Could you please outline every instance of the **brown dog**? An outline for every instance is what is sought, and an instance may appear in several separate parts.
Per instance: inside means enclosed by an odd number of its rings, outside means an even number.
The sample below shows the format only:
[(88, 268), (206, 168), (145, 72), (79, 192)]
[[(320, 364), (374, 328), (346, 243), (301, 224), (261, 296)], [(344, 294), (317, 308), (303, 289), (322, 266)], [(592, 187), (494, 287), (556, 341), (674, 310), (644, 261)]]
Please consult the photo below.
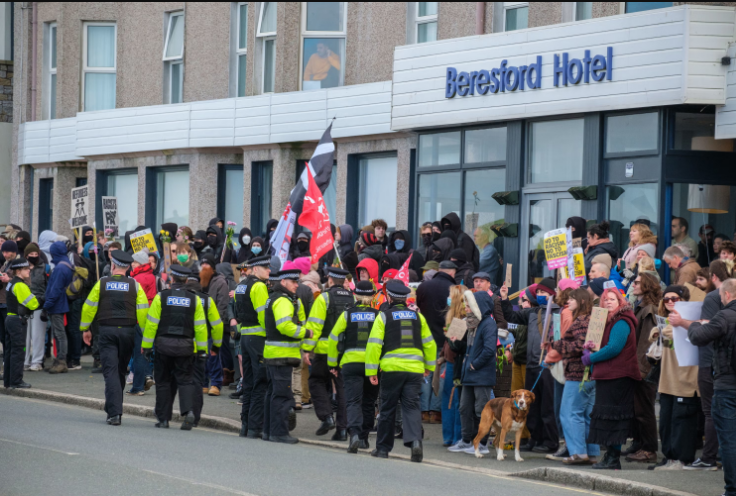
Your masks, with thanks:
[(493, 428), (495, 433), (494, 445), (497, 452), (497, 460), (503, 461), (505, 457), (503, 450), (507, 432), (515, 432), (515, 461), (523, 462), (519, 451), (521, 435), (524, 430), (529, 409), (535, 398), (534, 393), (523, 389), (513, 391), (510, 398), (498, 398), (490, 400), (483, 408), (478, 433), (473, 442), (476, 457), (480, 458), (483, 456), (479, 451), (480, 440)]

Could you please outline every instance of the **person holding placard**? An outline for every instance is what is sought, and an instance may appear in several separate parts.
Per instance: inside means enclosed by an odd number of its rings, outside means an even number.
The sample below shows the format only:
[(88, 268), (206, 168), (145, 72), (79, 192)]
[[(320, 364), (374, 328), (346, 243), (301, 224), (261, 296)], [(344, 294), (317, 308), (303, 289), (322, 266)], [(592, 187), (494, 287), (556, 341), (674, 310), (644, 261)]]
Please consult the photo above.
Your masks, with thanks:
[(587, 366), (592, 366), (591, 376), (596, 382), (596, 398), (591, 417), (590, 431), (586, 443), (605, 445), (607, 450), (602, 460), (593, 465), (594, 469), (620, 470), (621, 445), (626, 442), (632, 431), (632, 423), (635, 415), (634, 404), (635, 383), (641, 379), (636, 357), (636, 317), (620, 291), (614, 288), (609, 288), (604, 290), (601, 296), (601, 306), (608, 310), (606, 322), (599, 350), (592, 353), (593, 346), (588, 342), (582, 356), (582, 363)]
[[(461, 376), (461, 364), (464, 352), (464, 344), (461, 340), (453, 342), (448, 339), (444, 344), (440, 354), (440, 359), (443, 369), (439, 370), (444, 382), (441, 395), (443, 446), (452, 447), (461, 441), (461, 421), (459, 412), (460, 388), (455, 386), (454, 378), (459, 380)], [(462, 320), (466, 317), (464, 293), (469, 290), (463, 285), (450, 286), (450, 293), (448, 299), (448, 308), (445, 319), (447, 333), (454, 320), (458, 319)], [(462, 344), (462, 351), (458, 348)]]
[[(659, 386), (660, 400), (659, 433), (662, 444), (663, 459), (655, 466), (654, 470), (680, 470), (695, 460), (698, 431), (698, 414), (701, 409), (698, 382), (698, 366), (681, 367), (678, 362), (675, 350), (670, 346), (673, 339), (673, 326), (670, 322), (662, 331), (663, 345)], [(666, 318), (674, 311), (676, 302), (690, 300), (690, 292), (686, 286), (671, 285), (666, 288), (658, 310), (659, 315)], [(650, 335), (650, 342), (654, 342), (659, 335), (659, 327), (654, 327)]]

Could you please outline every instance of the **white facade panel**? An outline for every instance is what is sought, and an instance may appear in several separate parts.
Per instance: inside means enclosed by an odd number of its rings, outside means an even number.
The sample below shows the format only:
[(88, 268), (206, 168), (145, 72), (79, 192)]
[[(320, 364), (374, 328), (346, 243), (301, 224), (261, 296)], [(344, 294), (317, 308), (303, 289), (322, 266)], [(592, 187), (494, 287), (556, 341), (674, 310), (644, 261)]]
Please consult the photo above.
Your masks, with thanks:
[(728, 68), (726, 80), (726, 103), (722, 106), (716, 107), (715, 134), (716, 139), (736, 139), (736, 43), (732, 43), (729, 48), (728, 55), (731, 59), (731, 64)]
[[(692, 103), (725, 104), (726, 69), (720, 64), (730, 42), (734, 41), (735, 11), (730, 7), (687, 6), (676, 7), (524, 30), (398, 47), (395, 51), (392, 102), (392, 130), (397, 131), (573, 113)], [(445, 97), (446, 71), (449, 66), (466, 73), (500, 67), (502, 60), (507, 60), (507, 65), (518, 67), (535, 63), (538, 55), (542, 57), (541, 88), (499, 92), (494, 94)], [(567, 52), (570, 58), (582, 59), (586, 49), (593, 56), (606, 54), (607, 47), (612, 47), (612, 80), (554, 86), (554, 55)]]

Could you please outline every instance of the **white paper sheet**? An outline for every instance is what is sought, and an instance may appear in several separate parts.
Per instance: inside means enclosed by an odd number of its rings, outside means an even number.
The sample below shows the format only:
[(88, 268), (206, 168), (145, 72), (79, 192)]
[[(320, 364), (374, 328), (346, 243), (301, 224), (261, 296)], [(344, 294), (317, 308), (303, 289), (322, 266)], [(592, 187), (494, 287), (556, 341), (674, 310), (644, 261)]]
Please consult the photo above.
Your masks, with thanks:
[[(687, 329), (678, 326), (673, 328), (673, 337), (675, 350), (678, 362), (680, 366), (699, 366), (698, 347), (692, 344), (687, 337)], [(702, 302), (676, 302), (675, 309), (681, 316), (684, 320), (696, 321), (700, 319)]]

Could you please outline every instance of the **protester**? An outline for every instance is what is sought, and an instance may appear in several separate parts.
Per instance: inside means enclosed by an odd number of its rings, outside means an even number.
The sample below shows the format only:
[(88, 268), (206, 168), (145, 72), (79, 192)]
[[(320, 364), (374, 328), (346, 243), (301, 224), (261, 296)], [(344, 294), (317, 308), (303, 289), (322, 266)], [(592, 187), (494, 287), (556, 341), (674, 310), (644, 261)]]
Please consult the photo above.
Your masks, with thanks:
[[(229, 287), (224, 277), (216, 271), (217, 265), (213, 256), (211, 253), (205, 253), (200, 260), (200, 282), (205, 293), (209, 295), (216, 304), (220, 318), (224, 322), (229, 322), (228, 316), (229, 292)], [(223, 371), (221, 359), (218, 352), (216, 355), (208, 354), (205, 380), (203, 388), (209, 385), (207, 394), (211, 396), (219, 396), (223, 381)], [(210, 337), (210, 352), (213, 348), (212, 340)]]
[(575, 240), (580, 240), (580, 245), (584, 251), (587, 247), (587, 237), (586, 220), (581, 217), (574, 216), (567, 219), (566, 222), (565, 227), (570, 229), (572, 233), (574, 242), (575, 244)]
[(37, 243), (29, 243), (24, 250), (24, 255), (30, 266), (30, 290), (39, 303), (39, 308), (33, 311), (33, 318), (29, 321), (26, 343), (24, 369), (36, 372), (43, 370), (43, 365), (47, 324), (48, 320), (42, 308), (44, 301), (47, 284), (50, 273), (50, 267), (41, 260), (41, 250)]
[(715, 260), (717, 256), (714, 250), (714, 242), (713, 238), (715, 231), (711, 225), (706, 224), (700, 227), (698, 232), (700, 240), (698, 244), (698, 253), (697, 257), (693, 257), (701, 267), (708, 267), (711, 261)]
[(641, 380), (636, 355), (636, 319), (633, 312), (621, 293), (615, 289), (605, 289), (601, 296), (601, 307), (608, 309), (607, 320), (599, 350), (591, 353), (587, 342), (582, 358), (583, 365), (592, 366), (591, 378), (596, 381), (596, 398), (591, 417), (590, 432), (586, 442), (605, 446), (607, 450), (602, 460), (592, 466), (596, 469), (621, 469), (620, 459), (621, 445), (626, 442), (632, 431), (632, 422), (635, 416), (634, 399), (635, 383)]
[(480, 251), (479, 260), (479, 265), (478, 270), (489, 274), (492, 282), (500, 285), (503, 271), (501, 265), (501, 258), (497, 249), (495, 248), (493, 240), (495, 237), (489, 224), (485, 224), (476, 228), (474, 235), (474, 240)]
[(652, 232), (648, 225), (638, 223), (631, 226), (629, 234), (630, 243), (628, 248), (623, 255), (622, 258), (625, 264), (625, 268), (632, 269), (636, 263), (639, 251), (644, 251), (645, 254), (653, 258), (656, 252), (657, 238)]
[(688, 235), (689, 225), (688, 221), (682, 217), (673, 217), (671, 223), (671, 232), (672, 246), (684, 245), (688, 248), (690, 257), (697, 259), (699, 254), (698, 243)]
[(683, 286), (687, 283), (694, 285), (697, 278), (697, 273), (700, 267), (694, 259), (688, 256), (677, 246), (671, 246), (664, 251), (663, 259), (671, 269), (675, 271), (675, 276), (674, 280), (676, 285)]
[(386, 236), (388, 227), (387, 223), (382, 219), (375, 219), (370, 223), (374, 230), (373, 233), (384, 251), (387, 247), (388, 243), (388, 237)]
[(68, 343), (65, 326), (65, 319), (64, 314), (70, 310), (66, 292), (67, 286), (71, 283), (74, 274), (72, 266), (67, 255), (66, 245), (60, 241), (55, 241), (50, 248), (50, 253), (55, 267), (49, 279), (46, 291), (46, 296), (43, 308), (47, 311), (51, 323), (52, 333), (56, 340), (57, 348), (57, 355), (49, 371), (53, 374), (64, 373), (68, 371), (67, 361)]
[(441, 225), (443, 230), (443, 234), (448, 231), (452, 232), (456, 236), (454, 244), (456, 248), (462, 248), (465, 252), (467, 261), (472, 262), (475, 271), (479, 271), (479, 263), (480, 253), (472, 238), (462, 231), (462, 224), (460, 219), (455, 212), (451, 212), (441, 219)]
[(454, 263), (458, 268), (455, 275), (455, 282), (460, 285), (468, 285), (472, 284), (472, 276), (475, 272), (473, 264), (467, 260), (466, 255), (464, 250), (460, 248), (457, 248), (450, 253), (450, 261)]
[[(451, 347), (451, 340), (446, 340), (440, 353), (438, 364), (441, 368), (440, 372), (442, 384), (441, 407), (443, 446), (447, 447), (454, 446), (461, 440), (461, 420), (459, 411), (460, 389), (455, 387), (454, 378), (460, 375), (455, 372), (460, 369), (463, 355)], [(448, 299), (448, 307), (445, 319), (445, 334), (452, 323), (453, 319), (465, 320), (467, 316), (464, 293), (468, 291), (467, 287), (460, 285), (450, 286), (450, 291)]]
[(608, 267), (612, 267), (615, 261), (618, 260), (618, 251), (609, 237), (609, 233), (610, 225), (608, 221), (604, 221), (590, 227), (587, 231), (587, 246), (584, 258), (584, 266), (587, 274), (589, 273), (593, 263), (593, 259), (599, 255), (605, 255), (606, 263), (610, 257), (610, 263), (607, 263)]

